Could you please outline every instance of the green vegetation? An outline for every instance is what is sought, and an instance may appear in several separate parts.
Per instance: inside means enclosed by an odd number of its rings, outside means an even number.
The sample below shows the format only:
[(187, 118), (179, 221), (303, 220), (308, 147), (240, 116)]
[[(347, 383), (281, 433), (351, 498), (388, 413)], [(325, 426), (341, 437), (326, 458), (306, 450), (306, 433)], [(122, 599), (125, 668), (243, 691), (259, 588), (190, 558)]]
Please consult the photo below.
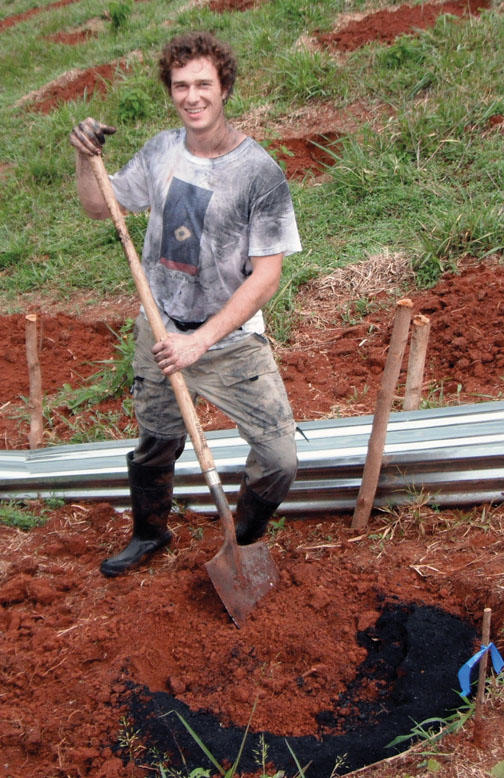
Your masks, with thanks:
[[(424, 744), (423, 749), (417, 753), (424, 758), (418, 765), (419, 769), (423, 769), (429, 773), (443, 773), (443, 763), (438, 760), (444, 757), (452, 758), (452, 754), (442, 751), (442, 741), (445, 736), (462, 730), (475, 712), (475, 702), (460, 694), (462, 702), (460, 707), (444, 718), (434, 717), (413, 725), (410, 733), (396, 737), (386, 747), (392, 747), (410, 741)], [(485, 696), (489, 705), (502, 703), (504, 684), (501, 673), (498, 677), (493, 674), (486, 680), (485, 691)], [(504, 761), (498, 761), (490, 770), (489, 775), (498, 778), (504, 778)]]
[(123, 2), (122, 1), (109, 3), (108, 11), (111, 21), (113, 33), (117, 33), (126, 26), (132, 11), (132, 2)]
[[(189, 724), (183, 716), (174, 710), (167, 713), (160, 714), (160, 719), (175, 714), (179, 720), (201, 750), (207, 759), (214, 766), (211, 770), (199, 767), (192, 770), (186, 769), (182, 771), (171, 767), (169, 755), (159, 753), (144, 744), (144, 736), (141, 730), (134, 730), (130, 722), (124, 716), (121, 720), (118, 738), (118, 742), (124, 754), (132, 761), (141, 759), (144, 766), (147, 762), (152, 768), (158, 770), (160, 778), (210, 778), (210, 775), (219, 775), (223, 778), (236, 778), (239, 774), (238, 769), (248, 735), (252, 717), (256, 706), (254, 703), (249, 720), (235, 758), (230, 755), (229, 760), (232, 764), (227, 768), (220, 763), (209, 747)], [(271, 773), (272, 768), (270, 764), (269, 747), (262, 732), (257, 745), (252, 751), (256, 765), (261, 772), (260, 778), (286, 778), (287, 772), (281, 769)], [(306, 765), (302, 766), (287, 739), (285, 743), (292, 759), (292, 763), (297, 768), (293, 778), (309, 778), (308, 774), (311, 762)], [(335, 764), (330, 774), (319, 778), (337, 778), (339, 771), (346, 765), (347, 754), (335, 756)], [(293, 765), (288, 765), (291, 770)]]
[(461, 730), (474, 713), (475, 703), (462, 695), (460, 695), (462, 702), (460, 707), (451, 714), (446, 717), (432, 717), (420, 723), (414, 723), (411, 730), (408, 734), (396, 736), (386, 747), (391, 748), (405, 742), (416, 741), (420, 741), (425, 742), (429, 746), (429, 750), (419, 752), (424, 756), (433, 756), (438, 755), (438, 751), (432, 748), (434, 744), (441, 740), (443, 736)]
[(52, 511), (64, 504), (63, 501), (56, 498), (37, 503), (27, 504), (21, 501), (13, 501), (0, 502), (0, 524), (15, 527), (21, 530), (26, 531), (38, 526), (42, 526), (50, 517)]
[(63, 405), (72, 411), (83, 406), (89, 406), (99, 401), (109, 398), (113, 398), (123, 394), (133, 384), (133, 369), (132, 362), (134, 349), (133, 332), (133, 321), (128, 319), (120, 330), (119, 334), (115, 333), (117, 340), (115, 347), (116, 354), (114, 358), (102, 362), (103, 366), (95, 373), (78, 390), (73, 390), (67, 383), (53, 399), (51, 404), (55, 407)]
[[(218, 773), (223, 778), (235, 778), (247, 738), (252, 718), (256, 706), (254, 703), (251, 714), (236, 756), (231, 766), (227, 769), (219, 763), (208, 746), (181, 715), (176, 711), (172, 711), (183, 725)], [(267, 767), (269, 748), (263, 733), (261, 733), (258, 746), (253, 751), (257, 766), (262, 769), (261, 778), (285, 778), (285, 770), (279, 770), (273, 775), (268, 775)], [(174, 778), (209, 778), (211, 772), (200, 767), (184, 774), (179, 771), (174, 771), (164, 765), (159, 759), (157, 763), (161, 778), (166, 778), (170, 776)], [(302, 767), (288, 741), (284, 740), (297, 769), (294, 778), (306, 778), (305, 770), (310, 766)], [(131, 734), (131, 730), (123, 719), (120, 737), (121, 746), (131, 753), (131, 738), (125, 738), (122, 733), (126, 730)], [(333, 778), (337, 775), (336, 768), (344, 764), (344, 759), (337, 758), (335, 768), (327, 778)], [(141, 733), (137, 731), (133, 736), (133, 741), (137, 747), (141, 746)], [(161, 714), (161, 718), (171, 714)]]
[[(385, 250), (402, 251), (412, 260), (420, 286), (430, 286), (466, 252), (479, 258), (504, 249), (504, 224), (501, 200), (504, 178), (501, 132), (492, 129), (491, 118), (504, 113), (504, 87), (501, 75), (501, 42), (504, 35), (504, 17), (495, 10), (485, 11), (480, 17), (462, 21), (448, 15), (440, 17), (433, 29), (398, 38), (391, 47), (373, 43), (342, 59), (302, 43), (319, 31), (330, 31), (338, 13), (380, 6), (380, 2), (329, 0), (276, 0), (242, 13), (214, 13), (206, 6), (190, 6), (182, 0), (136, 4), (120, 0), (107, 5), (91, 0), (36, 14), (2, 34), (0, 114), (3, 127), (0, 150), (3, 197), (0, 204), (0, 262), (2, 310), (21, 310), (23, 292), (44, 291), (64, 298), (79, 290), (92, 288), (97, 298), (135, 290), (111, 224), (89, 221), (82, 213), (75, 193), (72, 150), (67, 137), (73, 124), (89, 114), (118, 127), (118, 133), (107, 142), (105, 157), (108, 169), (115, 170), (153, 133), (177, 122), (168, 97), (157, 80), (157, 56), (168, 35), (192, 28), (207, 28), (231, 42), (240, 59), (241, 76), (228, 108), (231, 119), (260, 111), (272, 122), (304, 105), (330, 101), (342, 112), (357, 100), (368, 106), (367, 121), (341, 140), (323, 183), (314, 186), (310, 174), (301, 182), (290, 182), (305, 251), (286, 260), (282, 287), (267, 311), (272, 332), (280, 341), (288, 336), (297, 288), (311, 278)], [(98, 94), (61, 105), (46, 116), (19, 106), (21, 98), (71, 69), (113, 62), (141, 49), (143, 61), (135, 61), (128, 73), (120, 72), (105, 96)], [(50, 34), (87, 23), (92, 17), (101, 21), (101, 32), (76, 47), (48, 42)], [(141, 245), (145, 216), (130, 216), (128, 223), (137, 247)], [(13, 0), (4, 7), (3, 16), (21, 12), (32, 6), (24, 0)]]
[[(79, 388), (73, 389), (66, 383), (56, 395), (47, 399), (43, 409), (46, 431), (50, 437), (54, 427), (63, 425), (71, 431), (70, 443), (92, 442), (114, 438), (122, 438), (125, 434), (134, 437), (137, 432), (133, 411), (133, 399), (127, 394), (133, 383), (133, 367), (132, 363), (134, 350), (133, 331), (133, 321), (128, 318), (119, 333), (114, 333), (117, 338), (114, 357), (97, 364), (98, 369)], [(121, 408), (123, 413), (131, 419), (130, 429), (120, 429), (119, 423), (121, 414), (117, 411), (98, 412), (93, 406), (107, 399), (125, 395)]]

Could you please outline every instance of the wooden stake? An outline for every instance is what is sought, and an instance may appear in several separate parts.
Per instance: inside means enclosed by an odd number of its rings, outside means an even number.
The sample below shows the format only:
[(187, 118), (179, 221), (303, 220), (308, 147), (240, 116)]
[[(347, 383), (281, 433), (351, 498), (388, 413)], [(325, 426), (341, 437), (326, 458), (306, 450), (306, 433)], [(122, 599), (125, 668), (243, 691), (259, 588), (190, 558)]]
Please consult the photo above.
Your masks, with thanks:
[(420, 404), (422, 390), (425, 362), (428, 344), (430, 329), (430, 319), (422, 314), (419, 314), (413, 318), (411, 339), (404, 400), (403, 407), (405, 411), (418, 409)]
[(373, 505), (381, 467), (388, 422), (408, 335), (411, 320), (413, 303), (410, 299), (406, 298), (398, 301), (396, 308), (395, 319), (387, 358), (378, 395), (362, 480), (353, 517), (352, 528), (358, 530), (362, 530), (366, 527)]
[(26, 318), (25, 334), (26, 352), (29, 377), (29, 407), (31, 415), (31, 419), (29, 437), (29, 445), (31, 449), (37, 448), (41, 446), (43, 433), (42, 410), (42, 388), (41, 373), (38, 353), (37, 336), (37, 314), (27, 314)]
[[(479, 659), (479, 671), (478, 682), (475, 706), (475, 727), (481, 719), (484, 700), (485, 687), (488, 661), (488, 651)], [(483, 613), (482, 632), (482, 646), (489, 646), (490, 640), (491, 608), (485, 608)]]

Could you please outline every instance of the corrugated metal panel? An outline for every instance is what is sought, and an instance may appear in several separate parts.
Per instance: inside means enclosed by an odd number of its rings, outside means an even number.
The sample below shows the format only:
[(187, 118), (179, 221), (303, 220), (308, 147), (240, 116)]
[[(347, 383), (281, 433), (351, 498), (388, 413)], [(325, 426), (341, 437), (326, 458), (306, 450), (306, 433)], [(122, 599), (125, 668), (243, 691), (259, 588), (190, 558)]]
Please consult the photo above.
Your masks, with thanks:
[[(408, 503), (421, 491), (430, 495), (430, 502), (442, 505), (471, 504), (489, 501), (501, 501), (504, 488), (504, 402), (492, 402), (472, 405), (393, 413), (389, 420), (383, 464), (376, 497), (376, 505)], [(106, 500), (120, 507), (127, 507), (129, 500), (125, 454), (135, 446), (135, 439), (97, 443), (60, 446), (32, 451), (0, 451), (0, 499), (59, 496), (67, 500)], [(300, 465), (296, 479), (280, 511), (286, 513), (353, 510), (360, 485), (373, 418), (369, 416), (300, 423), (297, 441)], [(249, 448), (234, 429), (207, 433), (207, 439), (230, 504), (234, 506), (240, 477)], [(197, 512), (215, 513), (215, 508), (201, 474), (192, 445), (189, 441), (176, 469), (175, 500)]]

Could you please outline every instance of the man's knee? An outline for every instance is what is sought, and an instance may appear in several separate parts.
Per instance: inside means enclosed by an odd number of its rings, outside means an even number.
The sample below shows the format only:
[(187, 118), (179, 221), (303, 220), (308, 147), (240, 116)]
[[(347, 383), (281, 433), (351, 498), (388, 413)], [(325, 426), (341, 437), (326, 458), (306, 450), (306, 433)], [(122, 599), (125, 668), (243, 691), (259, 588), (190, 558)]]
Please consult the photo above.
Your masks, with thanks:
[(133, 453), (133, 461), (137, 464), (154, 467), (168, 467), (172, 466), (182, 453), (185, 447), (186, 435), (171, 439), (158, 438), (142, 431), (138, 443)]
[(248, 486), (258, 495), (267, 501), (279, 503), (285, 498), (295, 478), (298, 465), (297, 453), (294, 435), (286, 435), (252, 447), (251, 454), (247, 463), (245, 478)]
[(294, 480), (297, 472), (298, 462), (296, 447), (294, 441), (292, 446), (284, 447), (280, 450), (279, 454), (276, 460), (279, 482), (283, 483), (283, 488), (286, 493)]

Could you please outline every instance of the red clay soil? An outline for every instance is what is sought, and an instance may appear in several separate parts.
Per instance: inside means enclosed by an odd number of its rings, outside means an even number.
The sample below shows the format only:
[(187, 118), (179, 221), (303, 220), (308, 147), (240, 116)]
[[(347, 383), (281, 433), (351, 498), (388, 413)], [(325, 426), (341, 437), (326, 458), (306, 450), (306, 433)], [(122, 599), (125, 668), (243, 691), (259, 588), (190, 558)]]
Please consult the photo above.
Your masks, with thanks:
[(426, 29), (432, 27), (441, 14), (449, 14), (460, 17), (477, 14), (482, 8), (487, 8), (491, 5), (490, 0), (449, 0), (443, 3), (424, 3), (414, 6), (403, 5), (393, 10), (386, 9), (368, 14), (362, 19), (354, 21), (332, 33), (322, 34), (318, 37), (319, 42), (331, 49), (342, 51), (352, 51), (374, 41), (378, 41), (382, 43), (391, 43), (400, 35), (413, 33), (419, 29)]
[(269, 151), (282, 166), (288, 179), (303, 180), (309, 173), (319, 175), (324, 172), (324, 166), (329, 166), (334, 163), (334, 154), (337, 153), (338, 146), (336, 142), (341, 134), (329, 131), (323, 134), (317, 133), (305, 135), (301, 137), (285, 137), (279, 140), (271, 141), (267, 147)]
[(66, 45), (78, 45), (79, 43), (86, 42), (89, 38), (97, 36), (97, 32), (90, 29), (83, 29), (85, 30), (61, 32), (46, 37), (47, 39), (55, 43), (60, 43)]
[[(456, 672), (476, 646), (469, 624), (478, 627), (484, 606), (493, 608), (493, 639), (504, 652), (504, 509), (485, 505), (462, 511), (423, 511), (420, 525), (408, 512), (395, 524), (379, 512), (372, 517), (369, 533), (357, 540), (349, 528), (351, 517), (336, 514), (292, 520), (270, 537), (271, 551), (280, 571), (280, 585), (260, 603), (240, 631), (230, 621), (203, 567), (222, 545), (219, 524), (190, 513), (172, 516), (173, 546), (137, 571), (116, 580), (105, 580), (98, 571), (100, 559), (121, 547), (129, 536), (129, 520), (105, 504), (73, 504), (50, 512), (48, 524), (27, 534), (8, 527), (0, 528), (0, 672), (2, 680), (0, 715), (1, 775), (17, 778), (156, 775), (154, 763), (181, 770), (180, 747), (189, 767), (210, 766), (173, 711), (177, 710), (221, 761), (236, 756), (245, 725), (252, 714), (251, 734), (241, 761), (241, 776), (262, 775), (253, 757), (264, 731), (271, 760), (290, 777), (296, 772), (283, 738), (287, 737), (299, 759), (315, 763), (311, 776), (328, 778), (338, 756), (347, 755), (339, 774), (389, 755), (384, 743), (411, 729), (411, 721), (439, 715), (458, 704)], [(334, 411), (356, 415), (373, 411), (393, 319), (393, 303), (380, 299), (378, 309), (349, 327), (326, 292), (305, 289), (300, 308), (314, 312), (297, 321), (290, 345), (276, 351), (297, 419), (318, 419)], [(432, 325), (426, 378), (429, 385), (444, 386), (445, 396), (467, 402), (500, 396), (504, 363), (504, 268), (496, 262), (468, 264), (459, 275), (449, 274), (433, 289), (413, 296), (415, 308), (430, 316)], [(40, 348), (44, 390), (50, 394), (65, 383), (77, 386), (114, 352), (115, 338), (102, 321), (41, 313)], [(5, 448), (26, 446), (27, 424), (15, 417), (29, 388), (25, 365), (23, 316), (0, 318), (1, 439)], [(492, 724), (482, 743), (470, 739), (471, 729), (452, 743), (453, 754), (461, 752), (465, 764), (495, 765), (494, 752), (504, 745), (502, 707), (486, 712)], [(223, 426), (223, 416), (206, 409), (205, 427)], [(452, 759), (445, 759), (443, 776), (457, 776)], [(118, 310), (112, 308), (112, 327), (119, 329)], [(122, 397), (102, 407), (120, 409)], [(420, 678), (430, 685), (419, 691), (414, 685)], [(443, 680), (449, 688), (441, 711)], [(376, 647), (392, 652), (392, 656), (375, 655)], [(396, 767), (375, 775), (397, 776)]]
[(258, 7), (268, 1), (266, 0), (210, 0), (208, 4), (209, 9), (214, 12), (221, 13), (229, 11), (243, 11)]
[(57, 2), (49, 3), (48, 5), (39, 7), (34, 7), (24, 12), (6, 17), (0, 20), (0, 32), (21, 22), (25, 21), (33, 16), (46, 11), (66, 6), (80, 0), (57, 0)]
[(68, 78), (64, 77), (42, 90), (39, 96), (31, 102), (26, 103), (27, 110), (40, 113), (47, 114), (56, 108), (61, 103), (85, 97), (89, 100), (95, 91), (105, 94), (109, 86), (115, 79), (119, 70), (127, 72), (129, 65), (124, 61), (116, 63), (107, 63), (80, 71)]

